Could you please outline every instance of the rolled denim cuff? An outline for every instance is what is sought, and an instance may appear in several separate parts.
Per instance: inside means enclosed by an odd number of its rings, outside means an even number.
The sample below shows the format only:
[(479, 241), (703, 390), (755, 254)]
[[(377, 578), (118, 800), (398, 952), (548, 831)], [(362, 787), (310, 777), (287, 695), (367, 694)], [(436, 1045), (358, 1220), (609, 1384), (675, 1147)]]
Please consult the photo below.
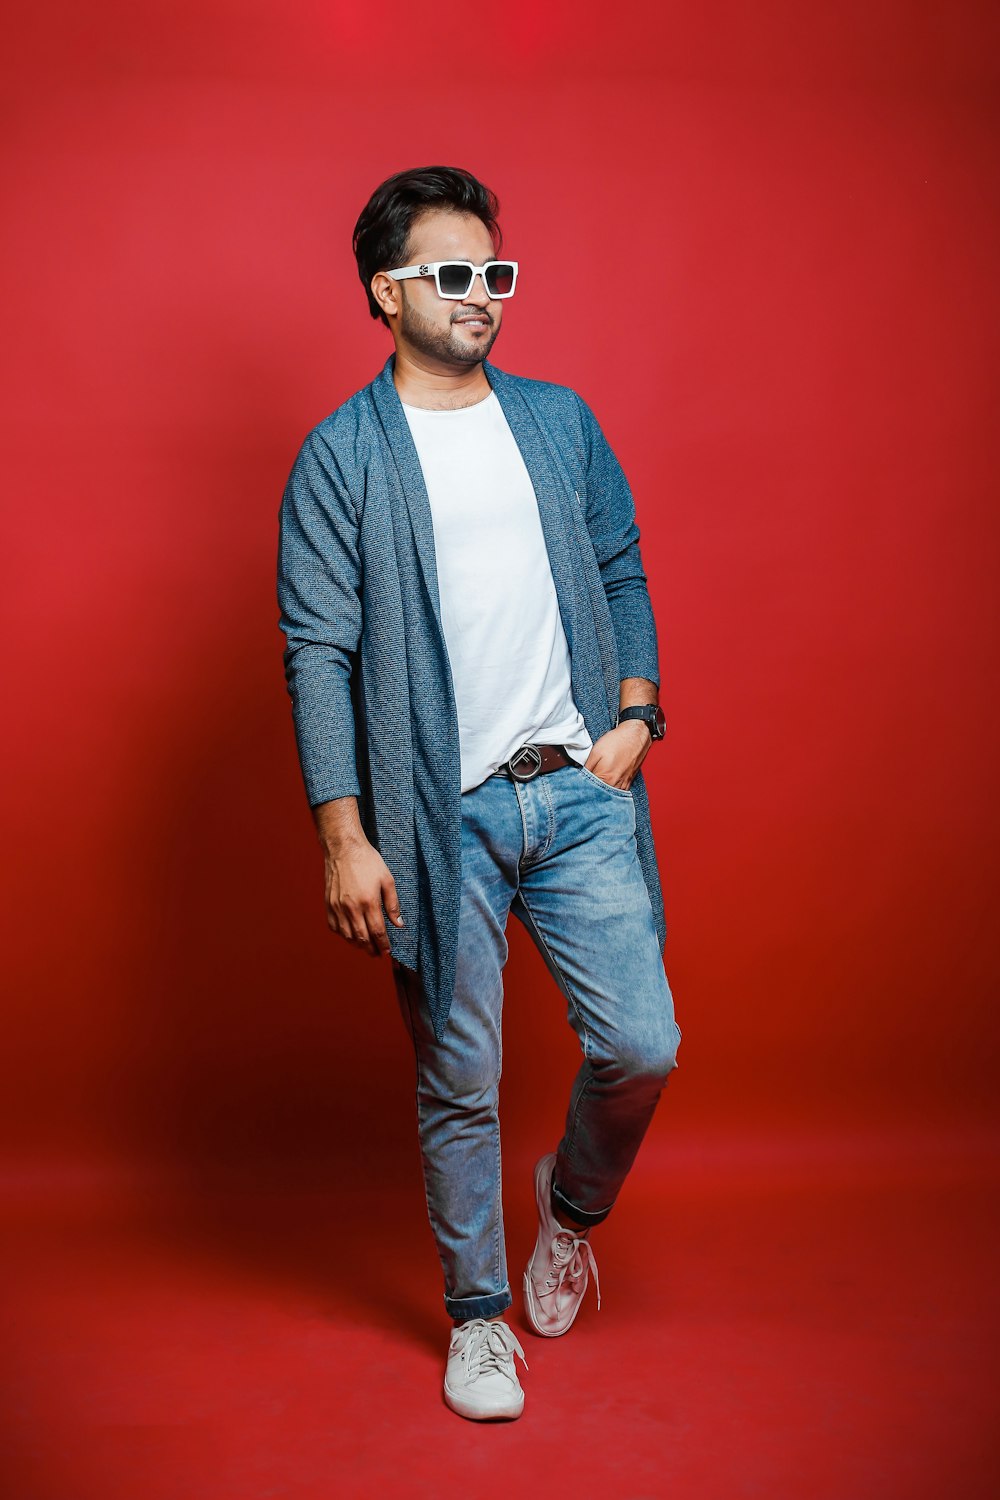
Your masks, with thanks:
[(444, 1297), (445, 1305), (449, 1314), (456, 1323), (461, 1323), (478, 1318), (488, 1319), (496, 1316), (508, 1309), (512, 1304), (512, 1294), (508, 1285), (500, 1292), (484, 1296), (463, 1298)]
[(560, 1190), (553, 1179), (551, 1189), (551, 1199), (554, 1210), (559, 1213), (586, 1227), (594, 1226), (604, 1221), (610, 1213), (613, 1205), (609, 1206), (602, 1210), (594, 1212), (584, 1211), (570, 1201)]

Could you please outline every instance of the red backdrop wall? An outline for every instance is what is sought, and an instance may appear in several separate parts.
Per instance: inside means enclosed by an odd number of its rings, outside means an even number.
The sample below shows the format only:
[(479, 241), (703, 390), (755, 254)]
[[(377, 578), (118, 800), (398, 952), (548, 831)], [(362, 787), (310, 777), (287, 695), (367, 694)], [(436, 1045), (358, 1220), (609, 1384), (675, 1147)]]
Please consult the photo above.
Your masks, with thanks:
[[(670, 928), (666, 959), (685, 1042), (654, 1135), (662, 1147), (688, 1130), (842, 1128), (852, 1122), (975, 1119), (989, 1111), (996, 1068), (996, 437), (989, 397), (996, 347), (996, 34), (985, 5), (716, 6), (515, 6), (512, 23), (472, 9), (449, 28), (416, 7), (202, 3), (55, 7), (20, 14), (5, 66), (6, 382), (2, 414), (11, 517), (3, 594), (9, 655), (3, 918), (8, 927), (3, 1130), (12, 1150), (182, 1159), (334, 1156), (385, 1169), (411, 1135), (411, 1062), (387, 967), (351, 951), (324, 927), (320, 859), (298, 773), (273, 595), (278, 499), (302, 436), (382, 367), (388, 335), (369, 319), (349, 247), (353, 221), (374, 185), (401, 167), (443, 161), (469, 167), (500, 194), (505, 243), (524, 271), (493, 356), (500, 368), (573, 385), (594, 407), (633, 484), (660, 638), (669, 737), (646, 761)], [(576, 1055), (559, 996), (525, 935), (511, 923), (504, 1128), (513, 1143), (554, 1139)]]

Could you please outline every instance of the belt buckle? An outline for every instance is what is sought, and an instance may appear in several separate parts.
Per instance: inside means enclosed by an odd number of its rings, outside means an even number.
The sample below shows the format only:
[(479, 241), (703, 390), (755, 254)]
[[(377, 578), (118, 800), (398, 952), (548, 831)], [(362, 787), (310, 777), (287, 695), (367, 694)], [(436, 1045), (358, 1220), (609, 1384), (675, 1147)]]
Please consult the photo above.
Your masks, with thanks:
[[(536, 746), (528, 744), (522, 747), (508, 760), (507, 765), (513, 779), (523, 782), (534, 778), (539, 773), (542, 763), (542, 753)], [(515, 767), (526, 755), (529, 759), (530, 768), (525, 774), (521, 774)]]

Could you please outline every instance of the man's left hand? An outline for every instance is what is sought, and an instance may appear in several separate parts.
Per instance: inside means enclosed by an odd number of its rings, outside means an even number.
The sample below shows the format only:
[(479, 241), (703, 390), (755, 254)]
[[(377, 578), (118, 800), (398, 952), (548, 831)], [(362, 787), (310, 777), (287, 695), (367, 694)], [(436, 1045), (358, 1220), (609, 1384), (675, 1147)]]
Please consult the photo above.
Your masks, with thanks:
[(629, 788), (652, 743), (650, 731), (641, 719), (628, 719), (600, 736), (594, 743), (585, 765), (586, 769), (609, 784), (624, 789)]

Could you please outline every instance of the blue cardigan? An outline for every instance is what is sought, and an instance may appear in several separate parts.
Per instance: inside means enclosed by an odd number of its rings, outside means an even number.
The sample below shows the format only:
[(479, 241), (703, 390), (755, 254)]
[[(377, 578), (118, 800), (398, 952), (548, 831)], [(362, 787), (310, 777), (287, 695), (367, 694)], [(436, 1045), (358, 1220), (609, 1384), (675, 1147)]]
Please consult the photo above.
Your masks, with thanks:
[[(405, 927), (386, 924), (392, 956), (419, 975), (435, 1033), (444, 1036), (455, 981), (461, 869), (460, 735), (451, 672), (441, 620), (431, 511), (419, 460), (393, 379), (394, 352), (378, 376), (307, 433), (292, 468), (280, 506), (277, 586), (285, 670), (302, 773), (310, 806), (348, 795), (357, 796), (362, 827), (394, 876)], [(615, 724), (621, 678), (640, 677), (659, 683), (656, 629), (642, 564), (633, 500), (626, 478), (590, 408), (571, 388), (505, 373), (486, 360), (482, 366), (519, 446), (534, 488), (571, 661), (572, 694), (594, 741)], [(642, 771), (633, 780), (638, 853), (662, 952), (667, 928)]]

